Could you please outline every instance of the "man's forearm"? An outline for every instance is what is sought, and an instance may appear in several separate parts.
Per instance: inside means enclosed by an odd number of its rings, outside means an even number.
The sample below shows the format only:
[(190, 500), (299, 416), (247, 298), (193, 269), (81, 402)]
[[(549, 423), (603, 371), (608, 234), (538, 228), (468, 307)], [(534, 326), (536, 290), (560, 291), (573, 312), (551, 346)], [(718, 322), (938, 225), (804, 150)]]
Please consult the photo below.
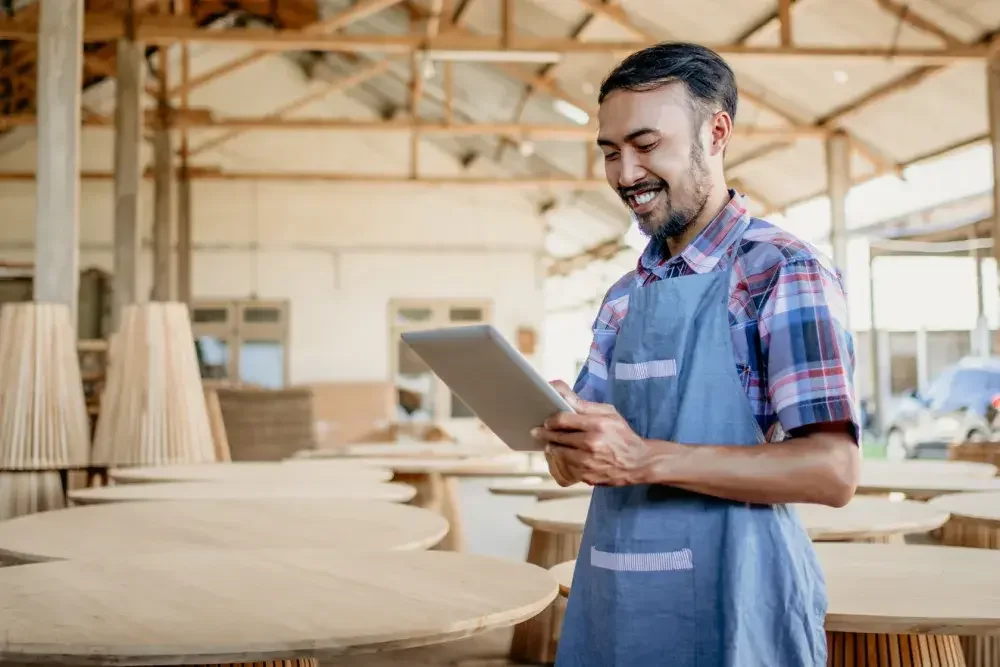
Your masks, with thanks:
[(854, 494), (860, 472), (860, 455), (857, 446), (843, 434), (819, 433), (778, 443), (767, 443), (754, 446), (688, 445), (648, 440), (647, 459), (640, 474), (641, 483), (665, 484), (704, 494), (742, 502), (773, 504), (803, 502), (839, 507), (847, 503)]

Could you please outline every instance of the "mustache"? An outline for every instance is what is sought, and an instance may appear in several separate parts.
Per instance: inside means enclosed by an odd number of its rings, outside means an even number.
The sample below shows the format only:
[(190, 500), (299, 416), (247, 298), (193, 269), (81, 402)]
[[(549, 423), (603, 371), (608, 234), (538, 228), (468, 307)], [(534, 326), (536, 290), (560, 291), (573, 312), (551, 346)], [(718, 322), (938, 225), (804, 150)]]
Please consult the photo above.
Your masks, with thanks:
[(635, 195), (648, 190), (662, 189), (669, 192), (669, 187), (667, 183), (660, 178), (655, 180), (649, 180), (627, 187), (621, 187), (617, 188), (618, 193), (622, 199)]

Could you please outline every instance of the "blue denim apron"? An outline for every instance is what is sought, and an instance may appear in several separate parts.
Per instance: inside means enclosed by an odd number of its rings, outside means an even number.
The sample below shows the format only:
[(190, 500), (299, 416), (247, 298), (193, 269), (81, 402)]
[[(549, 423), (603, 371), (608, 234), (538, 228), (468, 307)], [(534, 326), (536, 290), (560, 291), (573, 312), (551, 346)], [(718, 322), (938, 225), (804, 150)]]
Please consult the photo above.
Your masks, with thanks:
[[(594, 488), (558, 647), (556, 667), (825, 667), (827, 655), (824, 625), (827, 603), (825, 582), (810, 541), (794, 510), (784, 505), (754, 505), (715, 498), (661, 485)], [(735, 367), (728, 308), (732, 262), (727, 256), (721, 270), (664, 280), (632, 289), (609, 369), (610, 401), (640, 436), (692, 445), (705, 444), (756, 445), (765, 441)]]

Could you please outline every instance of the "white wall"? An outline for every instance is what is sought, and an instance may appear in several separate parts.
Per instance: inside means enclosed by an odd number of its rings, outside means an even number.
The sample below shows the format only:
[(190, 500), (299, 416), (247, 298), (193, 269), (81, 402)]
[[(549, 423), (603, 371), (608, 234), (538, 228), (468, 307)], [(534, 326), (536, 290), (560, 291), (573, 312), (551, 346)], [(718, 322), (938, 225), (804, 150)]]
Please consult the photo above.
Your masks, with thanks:
[[(390, 298), (492, 298), (496, 325), (511, 338), (519, 325), (541, 329), (544, 315), (541, 268), (544, 226), (534, 207), (515, 191), (470, 187), (430, 188), (356, 183), (196, 181), (193, 188), (193, 289), (195, 298), (250, 297), (291, 299), (291, 381), (385, 379), (389, 375), (387, 303)], [(251, 132), (197, 156), (195, 164), (235, 171), (315, 171), (406, 174), (409, 137), (343, 132), (270, 132)], [(191, 105), (212, 106), (219, 114), (264, 115), (310, 90), (301, 72), (281, 56), (274, 56), (199, 90), (192, 97)], [(113, 202), (111, 181), (86, 181), (81, 184), (81, 265), (112, 269)], [(35, 188), (33, 182), (0, 182), (0, 260), (31, 260), (35, 222)], [(110, 130), (86, 128), (82, 140), (82, 170), (112, 170), (113, 136)], [(296, 113), (305, 117), (373, 117), (369, 111), (341, 95), (332, 95)], [(145, 181), (141, 201), (144, 250), (141, 293), (147, 295), (151, 282), (150, 250), (153, 183)], [(421, 169), (428, 174), (456, 175), (462, 172), (455, 159), (424, 143), (421, 152)], [(0, 156), (0, 171), (34, 170), (36, 144), (31, 141)], [(211, 51), (196, 59), (193, 73), (240, 54), (240, 50)], [(191, 132), (194, 147), (217, 133)]]

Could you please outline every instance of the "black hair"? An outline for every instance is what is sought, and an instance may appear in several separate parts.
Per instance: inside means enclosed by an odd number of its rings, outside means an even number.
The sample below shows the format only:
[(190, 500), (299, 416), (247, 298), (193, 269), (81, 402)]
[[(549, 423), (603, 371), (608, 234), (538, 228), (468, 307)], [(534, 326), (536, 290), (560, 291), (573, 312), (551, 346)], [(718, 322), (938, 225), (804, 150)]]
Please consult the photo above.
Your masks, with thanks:
[(665, 42), (637, 51), (626, 58), (603, 80), (597, 100), (601, 104), (609, 94), (617, 90), (627, 90), (637, 92), (653, 90), (678, 81), (684, 83), (692, 99), (695, 113), (693, 117), (699, 125), (706, 115), (724, 109), (735, 122), (738, 99), (738, 93), (734, 72), (722, 57), (714, 51), (698, 44), (678, 42)]

